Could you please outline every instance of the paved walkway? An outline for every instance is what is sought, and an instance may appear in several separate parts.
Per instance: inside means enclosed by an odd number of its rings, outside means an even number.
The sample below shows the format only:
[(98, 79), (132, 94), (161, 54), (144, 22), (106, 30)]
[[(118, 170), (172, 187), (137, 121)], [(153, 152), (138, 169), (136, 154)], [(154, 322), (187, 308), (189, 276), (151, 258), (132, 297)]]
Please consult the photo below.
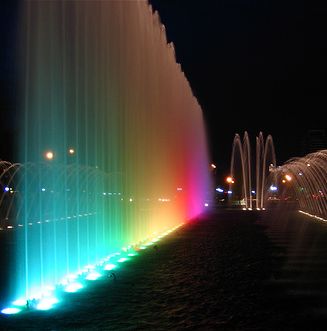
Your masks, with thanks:
[(277, 327), (284, 325), (290, 330), (327, 330), (327, 224), (302, 215), (298, 212), (289, 211), (283, 208), (278, 208), (273, 212), (267, 212), (258, 223), (265, 227), (265, 232), (272, 244), (272, 269), (270, 279), (266, 281), (267, 285), (267, 296), (271, 301), (271, 305), (275, 307), (280, 312), (279, 317), (275, 322)]
[(67, 294), (67, 298), (55, 309), (45, 312), (36, 311), (15, 316), (0, 317), (0, 330), (147, 330), (151, 331), (162, 330), (291, 330), (325, 330), (325, 321), (326, 301), (327, 229), (325, 224), (316, 224), (297, 214), (282, 212), (273, 213), (218, 210), (184, 226), (159, 243), (156, 248), (150, 248), (132, 260), (124, 263), (123, 267), (115, 272), (116, 279), (105, 277), (82, 291), (74, 294)]

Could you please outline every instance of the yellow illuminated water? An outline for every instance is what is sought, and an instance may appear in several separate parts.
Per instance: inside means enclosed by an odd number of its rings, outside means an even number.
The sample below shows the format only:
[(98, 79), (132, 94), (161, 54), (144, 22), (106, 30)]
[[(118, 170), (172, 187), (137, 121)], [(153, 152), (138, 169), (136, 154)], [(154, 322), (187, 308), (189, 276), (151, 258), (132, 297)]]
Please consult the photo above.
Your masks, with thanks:
[(17, 221), (20, 225), (17, 235), (17, 252), (14, 264), (12, 298), (32, 298), (44, 295), (46, 288), (60, 282), (67, 275), (82, 271), (85, 265), (94, 265), (110, 254), (127, 245), (136, 245), (148, 237), (152, 237), (196, 216), (202, 212), (210, 189), (208, 152), (202, 111), (180, 66), (176, 62), (173, 44), (167, 44), (165, 29), (146, 1), (26, 1), (23, 6), (21, 32), (21, 135), (17, 145), (17, 155), (20, 165), (13, 181), (18, 202)]

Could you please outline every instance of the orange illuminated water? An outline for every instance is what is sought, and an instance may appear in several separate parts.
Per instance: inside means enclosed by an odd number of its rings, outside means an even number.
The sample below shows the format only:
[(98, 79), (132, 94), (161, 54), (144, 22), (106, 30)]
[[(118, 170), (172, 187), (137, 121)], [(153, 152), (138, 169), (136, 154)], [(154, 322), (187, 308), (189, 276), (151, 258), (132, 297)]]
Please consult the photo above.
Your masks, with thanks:
[(167, 44), (165, 29), (146, 1), (26, 1), (22, 10), (21, 67), (21, 120), (22, 134), (17, 145), (18, 170), (10, 175), (17, 206), (17, 254), (13, 274), (20, 275), (14, 282), (13, 297), (27, 299), (42, 295), (44, 288), (56, 284), (69, 274), (81, 271), (85, 265), (95, 264), (102, 258), (126, 245), (132, 245), (195, 217), (203, 211), (210, 187), (207, 143), (202, 111), (180, 66), (176, 62), (173, 44)]

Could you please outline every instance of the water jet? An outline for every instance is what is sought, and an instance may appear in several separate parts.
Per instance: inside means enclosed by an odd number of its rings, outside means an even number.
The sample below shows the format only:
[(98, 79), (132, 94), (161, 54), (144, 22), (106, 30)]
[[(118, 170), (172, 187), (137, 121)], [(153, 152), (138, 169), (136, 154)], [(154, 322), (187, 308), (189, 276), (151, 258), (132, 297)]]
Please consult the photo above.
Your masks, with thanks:
[(1, 227), (12, 236), (13, 248), (8, 293), (1, 300), (1, 307), (8, 307), (16, 300), (37, 300), (35, 307), (46, 310), (56, 304), (54, 296), (48, 294), (48, 288), (64, 288), (71, 293), (83, 287), (85, 274), (94, 279), (101, 267), (107, 270), (128, 257), (122, 247), (145, 249), (152, 240), (164, 235), (203, 212), (210, 190), (209, 164), (206, 137), (202, 111), (180, 66), (176, 61), (173, 45), (167, 43), (165, 29), (147, 1), (140, 0), (127, 2), (111, 1), (94, 1), (72, 2), (42, 1), (24, 2), (22, 10), (21, 62), (20, 117), (21, 135), (17, 141), (17, 163), (0, 162), (0, 201)]

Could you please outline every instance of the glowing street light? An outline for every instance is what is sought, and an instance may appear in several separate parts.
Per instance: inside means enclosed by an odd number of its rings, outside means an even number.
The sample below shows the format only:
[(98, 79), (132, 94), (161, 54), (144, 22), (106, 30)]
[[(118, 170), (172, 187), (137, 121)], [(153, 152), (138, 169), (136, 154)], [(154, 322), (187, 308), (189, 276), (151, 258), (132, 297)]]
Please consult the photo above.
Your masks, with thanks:
[(233, 184), (235, 182), (233, 178), (231, 176), (227, 176), (229, 177), (226, 177), (226, 182), (230, 184)]
[(289, 175), (287, 174), (286, 173), (285, 178), (287, 181), (291, 181), (292, 179), (293, 178)]
[(52, 160), (54, 157), (54, 153), (51, 151), (46, 151), (44, 155), (47, 160)]
[(271, 191), (277, 191), (278, 189), (276, 186), (272, 185), (269, 187), (270, 192)]

